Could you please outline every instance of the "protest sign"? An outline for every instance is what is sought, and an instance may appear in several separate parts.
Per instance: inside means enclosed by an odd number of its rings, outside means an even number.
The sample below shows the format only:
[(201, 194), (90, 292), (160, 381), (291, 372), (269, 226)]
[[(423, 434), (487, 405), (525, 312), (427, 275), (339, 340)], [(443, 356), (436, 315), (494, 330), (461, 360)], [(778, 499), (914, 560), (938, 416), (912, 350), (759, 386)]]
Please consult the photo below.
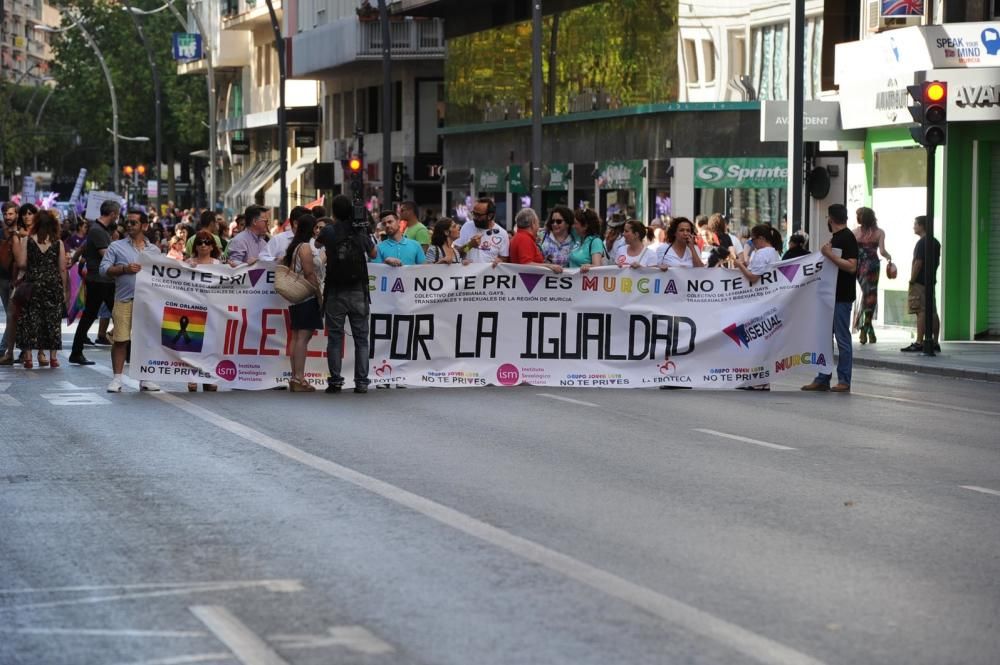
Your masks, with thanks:
[[(818, 253), (776, 264), (753, 287), (739, 272), (723, 269), (622, 269), (613, 266), (555, 274), (545, 268), (513, 265), (421, 266), (397, 268), (370, 264), (371, 317), (370, 322), (372, 384), (443, 387), (522, 384), (577, 387), (653, 387), (666, 385), (723, 389), (763, 383), (792, 368), (830, 371), (833, 366), (831, 329), (837, 269)], [(287, 303), (274, 292), (274, 265), (189, 267), (166, 257), (142, 255), (143, 270), (137, 275), (130, 375), (139, 379), (213, 382), (245, 389), (265, 389), (288, 382), (290, 341)], [(309, 345), (306, 378), (319, 386), (326, 383), (326, 338), (321, 330)], [(353, 350), (349, 335), (344, 366), (350, 374)]]
[(124, 210), (125, 200), (113, 192), (99, 191), (90, 191), (87, 196), (87, 203), (84, 217), (89, 220), (97, 220), (100, 216), (100, 208), (102, 203), (107, 200), (118, 201)]

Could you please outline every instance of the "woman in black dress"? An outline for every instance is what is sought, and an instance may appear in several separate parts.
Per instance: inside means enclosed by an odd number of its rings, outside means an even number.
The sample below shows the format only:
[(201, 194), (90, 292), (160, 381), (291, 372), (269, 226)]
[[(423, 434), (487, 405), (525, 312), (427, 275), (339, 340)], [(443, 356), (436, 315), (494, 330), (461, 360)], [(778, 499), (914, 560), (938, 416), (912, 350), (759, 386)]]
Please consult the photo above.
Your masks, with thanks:
[(31, 294), (17, 327), (17, 345), (25, 351), (24, 367), (29, 370), (33, 367), (31, 350), (50, 350), (49, 366), (59, 367), (57, 351), (62, 348), (61, 320), (67, 307), (68, 289), (65, 249), (60, 237), (59, 225), (48, 211), (42, 210), (37, 213), (32, 234), (26, 240), (15, 247), (16, 258), (19, 269), (26, 271), (26, 279), (31, 285)]

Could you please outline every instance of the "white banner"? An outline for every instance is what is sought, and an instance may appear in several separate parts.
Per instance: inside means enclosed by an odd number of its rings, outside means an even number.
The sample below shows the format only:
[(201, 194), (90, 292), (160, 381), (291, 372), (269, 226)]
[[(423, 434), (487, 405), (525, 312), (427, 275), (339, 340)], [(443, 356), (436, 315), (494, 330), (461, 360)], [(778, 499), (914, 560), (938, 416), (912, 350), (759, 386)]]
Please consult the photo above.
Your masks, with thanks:
[[(624, 269), (608, 267), (556, 275), (544, 268), (508, 265), (390, 267), (370, 264), (371, 318), (371, 384), (443, 387), (522, 384), (582, 387), (650, 387), (664, 385), (724, 389), (763, 383), (793, 368), (832, 371), (832, 318), (837, 269), (818, 253), (776, 264), (754, 287), (738, 272), (724, 269)], [(130, 373), (132, 378), (217, 383), (243, 389), (266, 389), (288, 382), (288, 304), (273, 290), (273, 266), (266, 263), (232, 269), (224, 265), (193, 269), (166, 257), (142, 255), (143, 269), (137, 276)], [(319, 387), (327, 383), (326, 338), (322, 330), (310, 342), (306, 378)], [(343, 374), (351, 386), (353, 341), (348, 333)]]

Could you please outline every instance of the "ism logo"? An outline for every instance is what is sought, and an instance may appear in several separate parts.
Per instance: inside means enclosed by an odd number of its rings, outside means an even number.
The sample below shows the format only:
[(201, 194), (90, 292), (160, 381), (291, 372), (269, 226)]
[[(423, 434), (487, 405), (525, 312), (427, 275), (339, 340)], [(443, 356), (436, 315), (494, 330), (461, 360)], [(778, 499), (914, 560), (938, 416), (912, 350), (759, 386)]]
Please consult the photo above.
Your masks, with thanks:
[(500, 366), (497, 371), (497, 379), (501, 385), (510, 386), (516, 385), (519, 379), (519, 370), (515, 365), (508, 363)]
[(234, 362), (230, 360), (222, 360), (216, 367), (215, 372), (218, 377), (229, 382), (234, 381), (237, 377), (237, 368)]

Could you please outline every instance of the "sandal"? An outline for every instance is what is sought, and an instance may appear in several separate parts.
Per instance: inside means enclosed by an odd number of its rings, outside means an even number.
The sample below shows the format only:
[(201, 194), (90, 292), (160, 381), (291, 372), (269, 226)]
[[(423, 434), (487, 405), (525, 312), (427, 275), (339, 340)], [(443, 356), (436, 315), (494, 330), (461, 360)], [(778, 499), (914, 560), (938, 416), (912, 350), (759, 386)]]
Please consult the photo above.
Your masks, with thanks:
[(25, 369), (33, 369), (33, 362), (30, 355), (26, 355), (23, 360), (22, 365)]
[(41, 367), (45, 367), (49, 365), (49, 359), (44, 351), (38, 351), (37, 355), (38, 361), (38, 365)]
[(217, 392), (218, 390), (218, 386), (213, 384), (203, 384), (203, 391), (208, 392)]
[(190, 392), (197, 392), (197, 384), (195, 383), (188, 383), (187, 386), (187, 390)]
[(13, 354), (5, 354), (0, 360), (0, 366), (11, 366), (15, 364), (14, 358)]
[(60, 363), (55, 353), (51, 353), (51, 358), (48, 365), (52, 368), (56, 368), (60, 367)]

